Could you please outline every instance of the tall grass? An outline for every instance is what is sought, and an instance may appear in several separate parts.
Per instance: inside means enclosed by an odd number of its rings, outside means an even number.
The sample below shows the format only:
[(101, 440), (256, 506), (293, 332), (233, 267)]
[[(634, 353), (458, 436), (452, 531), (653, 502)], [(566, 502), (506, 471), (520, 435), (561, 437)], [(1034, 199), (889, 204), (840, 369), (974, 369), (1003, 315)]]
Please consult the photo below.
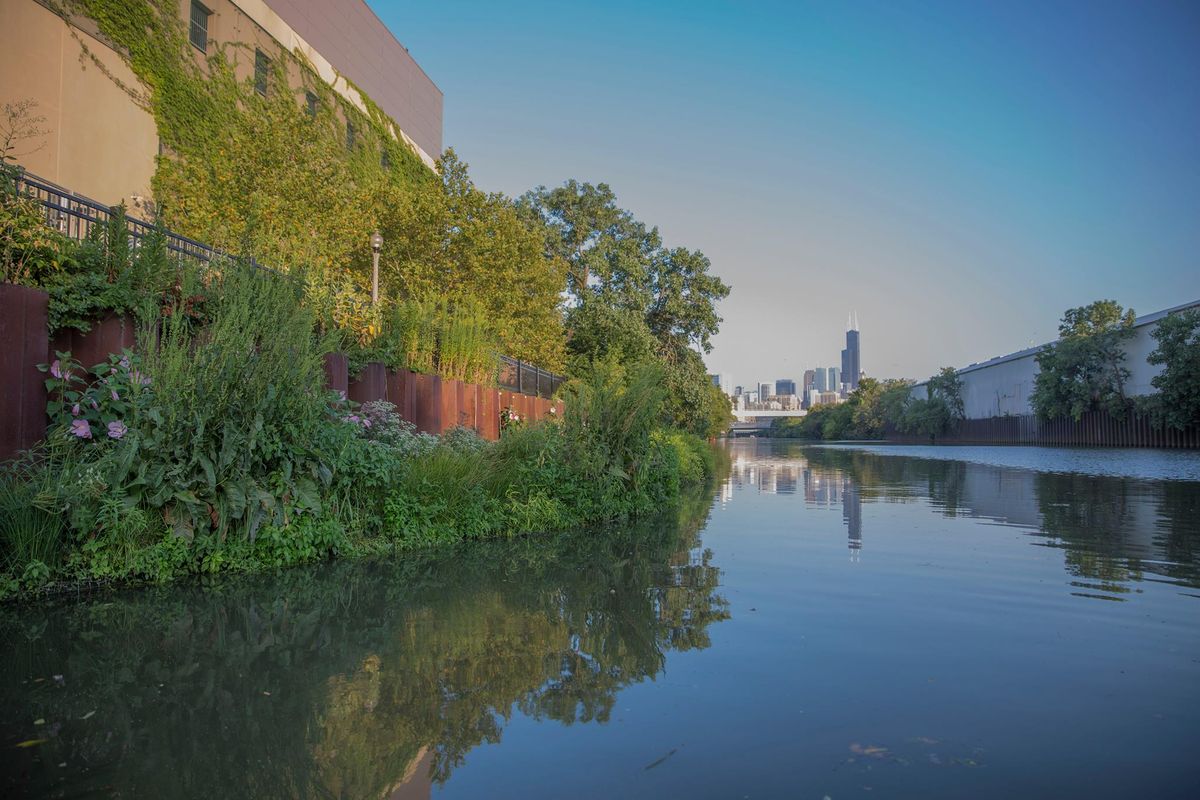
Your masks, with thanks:
[(261, 523), (285, 524), (291, 515), (320, 507), (319, 485), (328, 481), (328, 470), (311, 443), (327, 416), (322, 357), (331, 343), (314, 335), (314, 315), (302, 304), (299, 284), (260, 270), (227, 264), (215, 279), (210, 323), (195, 333), (181, 313), (167, 316), (160, 332), (149, 331), (140, 342), (147, 374), (152, 376), (152, 404), (140, 412), (122, 460), (132, 500), (159, 509), (178, 534), (189, 537), (196, 531), (216, 530), (223, 535), (235, 530), (252, 538)]

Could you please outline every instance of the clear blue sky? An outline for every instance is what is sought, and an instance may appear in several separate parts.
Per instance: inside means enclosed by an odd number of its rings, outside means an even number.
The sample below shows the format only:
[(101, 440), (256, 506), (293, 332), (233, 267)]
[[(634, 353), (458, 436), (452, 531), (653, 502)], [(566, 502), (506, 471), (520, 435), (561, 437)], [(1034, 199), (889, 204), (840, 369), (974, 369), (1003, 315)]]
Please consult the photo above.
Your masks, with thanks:
[(661, 229), (667, 243), (702, 249), (734, 291), (720, 308), (725, 320), (708, 365), (744, 383), (797, 375), (809, 365), (837, 365), (848, 311), (858, 310), (866, 372), (880, 377), (926, 377), (942, 364), (959, 366), (1053, 338), (1063, 309), (1107, 297), (1146, 313), (1200, 297), (1200, 2), (946, 2), (942, 3), (472, 2), (369, 2), (445, 94), (445, 142), (467, 160), (480, 187), (512, 193), (573, 178), (612, 185), (622, 205)]

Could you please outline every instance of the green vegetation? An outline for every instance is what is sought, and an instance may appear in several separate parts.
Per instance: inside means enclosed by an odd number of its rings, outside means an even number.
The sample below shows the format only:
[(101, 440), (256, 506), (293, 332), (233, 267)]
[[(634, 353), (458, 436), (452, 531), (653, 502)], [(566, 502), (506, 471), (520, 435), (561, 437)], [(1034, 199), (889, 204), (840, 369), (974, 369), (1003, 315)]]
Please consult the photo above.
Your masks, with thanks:
[[(173, 0), (63, 0), (46, 4), (66, 19), (82, 14), (122, 53), (139, 82), (121, 87), (154, 117), (163, 147), (152, 182), (157, 228), (134, 243), (121, 206), (80, 243), (47, 228), (37, 203), (14, 190), (16, 146), (43, 133), (31, 102), (6, 107), (0, 126), (4, 160), (0, 213), (4, 280), (45, 289), (50, 294), (50, 328), (85, 330), (107, 315), (133, 316), (140, 330), (136, 348), (99, 365), (77, 364), (66, 351), (45, 366), (52, 426), (45, 445), (0, 468), (0, 579), (6, 592), (80, 580), (145, 579), (282, 566), (340, 554), (369, 553), (625, 518), (663, 507), (712, 473), (712, 455), (701, 439), (723, 431), (731, 417), (727, 400), (708, 381), (702, 359), (720, 322), (714, 304), (729, 293), (701, 252), (664, 246), (657, 232), (618, 208), (608, 186), (569, 182), (559, 190), (536, 189), (518, 201), (474, 187), (465, 164), (449, 149), (431, 171), (368, 97), (352, 103), (320, 79), (300, 53), (272, 53), (265, 94), (245, 74), (252, 47), (213, 44), (198, 57)], [(567, 373), (565, 418), (541, 425), (508, 424), (501, 442), (489, 444), (462, 430), (437, 438), (417, 433), (383, 403), (356, 409), (323, 391), (322, 358), (333, 350), (347, 354), (353, 371), (370, 361), (486, 384), (495, 377), (499, 352)], [(239, 256), (199, 266), (167, 252), (167, 228)], [(370, 302), (371, 234), (383, 234), (379, 305)], [(87, 68), (105, 70), (86, 39), (71, 27)]]
[(1077, 421), (1088, 411), (1103, 410), (1115, 415), (1124, 415), (1132, 406), (1124, 388), (1131, 372), (1125, 366), (1124, 346), (1134, 335), (1133, 326), (1135, 315), (1132, 309), (1126, 310), (1114, 301), (1103, 300), (1066, 311), (1059, 327), (1060, 337), (1057, 342), (1038, 353), (1036, 357), (1039, 368), (1030, 400), (1035, 411), (1041, 419), (1069, 417)]
[(1159, 322), (1152, 334), (1158, 345), (1148, 358), (1149, 364), (1163, 365), (1163, 371), (1151, 380), (1158, 393), (1142, 399), (1142, 410), (1149, 413), (1156, 423), (1179, 429), (1200, 422), (1200, 310), (1192, 309), (1171, 314)]
[(606, 184), (593, 185), (572, 180), (552, 190), (541, 186), (525, 194), (519, 202), (525, 218), (546, 228), (546, 257), (566, 263), (569, 306), (566, 313), (568, 368), (574, 374), (601, 360), (612, 359), (624, 365), (652, 364), (660, 368), (667, 391), (667, 411), (674, 426), (707, 438), (725, 432), (733, 419), (729, 400), (709, 379), (700, 353), (707, 353), (721, 321), (715, 304), (729, 294), (729, 287), (709, 272), (710, 262), (702, 252), (664, 246), (657, 228), (648, 227), (616, 204), (616, 196)]
[(866, 377), (844, 403), (818, 406), (801, 418), (778, 418), (772, 424), (771, 435), (776, 437), (836, 440), (859, 439), (879, 439), (889, 432), (897, 432), (927, 437), (932, 441), (937, 437), (952, 432), (963, 417), (962, 386), (954, 368), (946, 367), (926, 382), (926, 398), (912, 398), (912, 382), (894, 379), (881, 381)]
[(140, 335), (137, 349), (86, 370), (65, 353), (45, 367), (53, 425), (45, 444), (0, 471), (0, 591), (34, 590), (50, 582), (126, 579), (166, 580), (176, 575), (275, 568), (343, 554), (374, 553), (481, 538), (560, 529), (643, 514), (672, 504), (685, 486), (701, 483), (713, 472), (712, 452), (697, 436), (663, 429), (663, 375), (650, 364), (628, 369), (612, 361), (598, 362), (564, 387), (564, 419), (509, 429), (498, 443), (486, 443), (466, 429), (439, 437), (416, 433), (386, 402), (355, 409), (323, 390), (322, 358), (336, 338), (322, 332), (298, 282), (260, 270), (230, 264), (208, 277), (204, 324), (179, 311), (189, 292)]

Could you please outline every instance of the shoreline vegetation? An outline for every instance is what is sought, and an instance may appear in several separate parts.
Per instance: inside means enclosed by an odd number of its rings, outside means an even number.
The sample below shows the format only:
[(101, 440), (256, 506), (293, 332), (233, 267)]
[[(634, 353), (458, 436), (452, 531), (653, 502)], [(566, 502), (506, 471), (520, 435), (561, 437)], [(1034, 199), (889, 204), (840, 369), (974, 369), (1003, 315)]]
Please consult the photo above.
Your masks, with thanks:
[[(0, 281), (48, 292), (49, 336), (71, 329), (84, 332), (108, 316), (133, 318), (139, 330), (136, 346), (100, 364), (78, 364), (67, 351), (46, 354), (49, 431), (43, 444), (0, 467), (0, 596), (30, 596), (51, 583), (169, 580), (177, 576), (271, 569), (336, 556), (392, 552), (426, 545), (562, 529), (645, 515), (675, 503), (683, 488), (702, 484), (713, 472), (714, 453), (707, 444), (733, 419), (728, 401), (709, 380), (703, 359), (721, 322), (715, 306), (730, 293), (701, 251), (666, 246), (658, 230), (619, 206), (609, 185), (572, 180), (512, 197), (476, 188), (463, 161), (448, 148), (431, 171), (391, 131), (395, 125), (366, 97), (366, 112), (344, 101), (300, 61), (283, 51), (261, 83), (237, 75), (234, 50), (216, 46), (199, 63), (175, 3), (71, 0), (53, 6), (69, 26), (75, 14), (89, 18), (117, 47), (142, 85), (131, 88), (153, 115), (163, 147), (151, 184), (155, 230), (134, 242), (121, 205), (77, 242), (47, 224), (44, 207), (19, 189), (17, 160), (50, 132), (32, 99), (5, 104), (0, 119)], [(352, 376), (367, 363), (481, 383), (494, 381), (499, 353), (564, 374), (562, 418), (533, 425), (504, 409), (500, 441), (489, 444), (465, 429), (434, 437), (413, 430), (386, 404), (355, 405), (325, 391), (322, 358), (331, 351), (346, 354)], [(197, 265), (167, 252), (167, 229), (239, 257)], [(381, 235), (378, 303), (370, 293), (374, 233)]]
[[(1153, 424), (1181, 430), (1200, 421), (1200, 309), (1173, 312), (1160, 321), (1151, 335), (1157, 345), (1147, 357), (1148, 363), (1164, 367), (1151, 381), (1155, 393), (1132, 397), (1128, 391), (1130, 376), (1125, 345), (1134, 335), (1135, 312), (1109, 299), (1065, 311), (1059, 327), (1059, 339), (1036, 354), (1038, 368), (1030, 403), (1039, 420), (1070, 419), (1077, 422), (1088, 412), (1101, 411), (1118, 416), (1131, 411), (1149, 418)], [(965, 418), (962, 381), (956, 369), (946, 366), (925, 382), (925, 397), (913, 396), (914, 380), (864, 378), (843, 403), (815, 406), (805, 417), (773, 419), (769, 435), (774, 438), (853, 441), (879, 439), (892, 431), (937, 441), (938, 437), (956, 432)]]
[(46, 366), (52, 424), (45, 444), (4, 465), (0, 478), (0, 532), (5, 550), (0, 595), (36, 594), (41, 587), (118, 582), (164, 582), (183, 575), (270, 570), (336, 557), (392, 553), (431, 545), (560, 530), (640, 516), (676, 503), (683, 488), (702, 485), (714, 472), (714, 452), (700, 436), (667, 426), (662, 368), (650, 362), (624, 365), (609, 357), (582, 368), (562, 389), (563, 419), (532, 424), (509, 414), (499, 442), (485, 442), (472, 429), (456, 428), (439, 437), (417, 432), (387, 402), (354, 405), (323, 389), (322, 357), (329, 347), (295, 283), (258, 270), (231, 265), (211, 284), (205, 326), (182, 314), (169, 314), (140, 334), (137, 347), (85, 373), (66, 353)]

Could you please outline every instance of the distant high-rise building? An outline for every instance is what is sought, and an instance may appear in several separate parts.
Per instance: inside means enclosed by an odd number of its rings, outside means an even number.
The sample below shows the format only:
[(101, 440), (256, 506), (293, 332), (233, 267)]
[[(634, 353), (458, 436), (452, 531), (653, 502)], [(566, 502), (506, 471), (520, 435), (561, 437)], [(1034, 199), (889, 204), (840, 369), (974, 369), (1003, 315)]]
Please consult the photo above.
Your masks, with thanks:
[(780, 396), (797, 395), (796, 383), (793, 379), (780, 379), (775, 382), (775, 395)]
[(804, 391), (813, 388), (813, 383), (815, 379), (815, 370), (811, 369), (807, 369), (803, 374), (802, 382)]
[(841, 363), (842, 379), (848, 392), (858, 388), (861, 373), (860, 352), (860, 335), (857, 322), (856, 315), (852, 315), (848, 321), (848, 328), (846, 332), (846, 348), (841, 351)]
[(760, 402), (765, 402), (768, 397), (772, 396), (773, 390), (772, 384), (768, 382), (762, 382), (759, 386), (759, 390)]
[(811, 388), (816, 393), (827, 391), (830, 388), (828, 384), (828, 370), (823, 367), (817, 367), (814, 371), (814, 376)]
[(743, 387), (739, 385), (734, 387), (733, 396), (735, 397), (739, 397), (743, 395)]
[(829, 367), (827, 370), (826, 391), (836, 392), (840, 391), (840, 372), (838, 368), (834, 367)]

